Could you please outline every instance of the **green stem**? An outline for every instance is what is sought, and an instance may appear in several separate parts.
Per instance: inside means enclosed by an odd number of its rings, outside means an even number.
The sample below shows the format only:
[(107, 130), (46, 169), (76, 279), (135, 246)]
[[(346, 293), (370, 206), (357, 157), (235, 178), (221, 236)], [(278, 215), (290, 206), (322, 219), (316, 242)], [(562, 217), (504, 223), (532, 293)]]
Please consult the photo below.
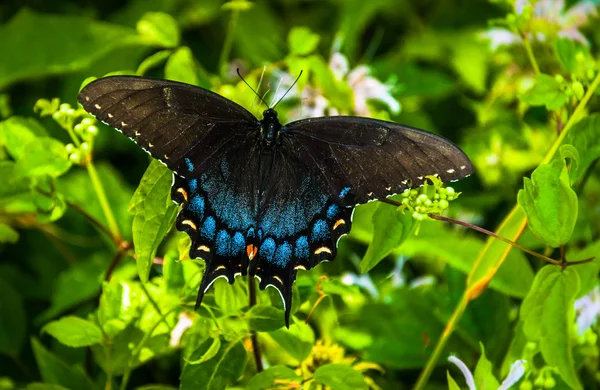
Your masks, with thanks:
[(453, 331), (456, 327), (468, 305), (469, 301), (469, 298), (466, 291), (462, 296), (460, 301), (453, 314), (446, 326), (439, 340), (436, 344), (435, 348), (428, 360), (427, 364), (421, 372), (417, 382), (413, 390), (419, 390), (424, 389), (434, 368), (442, 353)]
[(163, 316), (159, 306), (153, 298), (149, 293), (144, 283), (141, 283), (140, 285), (146, 296), (153, 307), (161, 317), (163, 319), (164, 323), (167, 327), (168, 328), (170, 328), (170, 326), (167, 321), (166, 322), (165, 316)]
[(522, 34), (521, 35), (526, 52), (530, 62), (536, 75), (540, 74), (540, 70), (532, 50), (530, 42), (527, 38), (527, 37)]
[(219, 69), (222, 77), (226, 75), (227, 67), (227, 62), (229, 58), (231, 51), (233, 43), (234, 35), (238, 20), (240, 11), (233, 9), (231, 17), (228, 26), (225, 41), (220, 55), (219, 62)]
[(113, 213), (105, 193), (104, 189), (100, 180), (93, 162), (92, 162), (90, 158), (87, 162), (86, 167), (99, 201), (104, 214), (108, 223), (111, 234), (116, 241), (120, 241), (121, 237), (116, 220)]
[(581, 100), (573, 113), (570, 117), (563, 129), (558, 138), (553, 145), (546, 155), (541, 164), (546, 164), (550, 162), (566, 137), (569, 131), (577, 121), (579, 117), (583, 112), (587, 104), (596, 90), (600, 84), (600, 72), (596, 77), (590, 85), (584, 96)]

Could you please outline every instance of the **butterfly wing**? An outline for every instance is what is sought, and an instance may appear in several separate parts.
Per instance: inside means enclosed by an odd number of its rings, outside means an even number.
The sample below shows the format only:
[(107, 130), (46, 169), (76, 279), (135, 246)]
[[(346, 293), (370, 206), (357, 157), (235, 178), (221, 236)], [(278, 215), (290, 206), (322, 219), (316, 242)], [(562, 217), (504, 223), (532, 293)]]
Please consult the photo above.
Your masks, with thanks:
[(207, 163), (214, 163), (214, 158), (233, 143), (233, 139), (260, 129), (260, 123), (251, 113), (239, 105), (210, 91), (197, 87), (177, 82), (132, 76), (112, 76), (95, 80), (84, 87), (79, 94), (78, 100), (84, 109), (102, 121), (125, 134), (155, 158), (161, 161), (180, 176), (193, 178), (206, 169)]
[(469, 175), (473, 172), (472, 164), (466, 155), (454, 144), (440, 136), (414, 128), (390, 122), (367, 118), (338, 116), (307, 119), (290, 123), (282, 128), (282, 136), (287, 139), (290, 145), (290, 152), (298, 155), (300, 159), (308, 161), (310, 169), (318, 178), (323, 190), (341, 204), (354, 205), (400, 193), (406, 189), (419, 187), (424, 183), (427, 175), (436, 175), (444, 182), (456, 181)]

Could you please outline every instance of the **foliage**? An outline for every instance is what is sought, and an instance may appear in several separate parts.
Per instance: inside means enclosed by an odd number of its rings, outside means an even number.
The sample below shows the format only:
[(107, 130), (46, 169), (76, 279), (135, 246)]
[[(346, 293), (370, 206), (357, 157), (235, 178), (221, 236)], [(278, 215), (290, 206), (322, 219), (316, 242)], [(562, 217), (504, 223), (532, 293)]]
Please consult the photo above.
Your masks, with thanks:
[[(595, 165), (600, 155), (600, 129), (598, 4), (594, 1), (492, 0), (486, 2), (362, 0), (309, 2), (291, 1), (129, 1), (122, 4), (63, 0), (22, 9), (17, 2), (0, 3), (0, 206), (0, 389), (320, 389), (474, 388), (481, 389), (598, 388), (600, 292), (598, 273), (600, 175)], [(351, 233), (341, 241), (336, 261), (299, 274), (294, 289), (291, 327), (285, 329), (281, 299), (271, 288), (256, 294), (244, 277), (231, 286), (220, 278), (209, 290), (200, 309), (192, 310), (204, 267), (202, 260), (189, 258), (189, 238), (172, 228), (178, 210), (170, 200), (171, 173), (132, 143), (76, 106), (77, 91), (91, 79), (109, 74), (137, 74), (178, 80), (210, 89), (241, 104), (260, 117), (265, 107), (237, 74), (237, 69), (270, 105), (282, 99), (276, 109), (285, 120), (325, 115), (360, 115), (390, 120), (436, 132), (459, 144), (475, 164), (475, 175), (446, 188), (433, 176), (428, 186), (391, 197), (398, 205), (376, 202), (357, 207)]]

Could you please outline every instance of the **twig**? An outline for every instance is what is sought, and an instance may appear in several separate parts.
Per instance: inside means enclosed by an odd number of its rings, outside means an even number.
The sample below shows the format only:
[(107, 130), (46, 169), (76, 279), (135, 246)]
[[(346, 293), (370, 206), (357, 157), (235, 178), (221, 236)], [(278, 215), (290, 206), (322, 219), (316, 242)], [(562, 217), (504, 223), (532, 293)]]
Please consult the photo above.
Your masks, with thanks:
[[(263, 367), (262, 360), (258, 338), (257, 332), (251, 329), (251, 341), (253, 350), (253, 354), (256, 366), (257, 372), (262, 372), (264, 368)], [(249, 276), (248, 278), (249, 292), (249, 306), (250, 308), (256, 305), (256, 283), (253, 277)]]

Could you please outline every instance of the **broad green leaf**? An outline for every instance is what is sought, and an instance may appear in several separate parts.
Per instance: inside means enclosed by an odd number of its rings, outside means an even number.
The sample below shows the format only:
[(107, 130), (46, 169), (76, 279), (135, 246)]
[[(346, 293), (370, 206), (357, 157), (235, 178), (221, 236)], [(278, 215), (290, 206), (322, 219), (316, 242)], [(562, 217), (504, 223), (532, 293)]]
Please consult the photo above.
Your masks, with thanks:
[(47, 133), (38, 121), (32, 118), (12, 117), (0, 123), (0, 135), (4, 137), (4, 141), (8, 152), (15, 160), (19, 160), (23, 158), (27, 155), (27, 145), (40, 137), (46, 137)]
[(0, 224), (0, 243), (13, 243), (13, 244), (17, 242), (19, 238), (19, 233), (14, 229), (11, 226), (3, 224)]
[(302, 379), (302, 378), (295, 373), (291, 368), (281, 365), (270, 367), (254, 376), (248, 381), (247, 388), (249, 390), (266, 390), (274, 388), (285, 383), (295, 383), (299, 385)]
[(173, 52), (172, 50), (162, 50), (144, 59), (136, 71), (136, 75), (143, 75), (149, 70), (159, 65), (166, 61), (170, 57)]
[(472, 32), (468, 32), (458, 35), (453, 39), (449, 49), (453, 51), (451, 62), (453, 68), (460, 76), (468, 87), (472, 88), (476, 92), (481, 94), (485, 91), (488, 68), (487, 64), (489, 60), (488, 52), (485, 49), (485, 45), (481, 41), (476, 39), (476, 35)]
[(563, 143), (572, 145), (577, 149), (580, 159), (576, 170), (572, 169), (569, 173), (572, 180), (575, 181), (581, 178), (589, 168), (593, 161), (600, 157), (600, 114), (596, 113), (589, 116), (584, 117), (572, 127)]
[(290, 49), (290, 53), (296, 55), (307, 55), (314, 51), (317, 47), (319, 43), (320, 39), (319, 35), (314, 33), (307, 27), (295, 27), (290, 30), (288, 37), (288, 44)]
[(143, 283), (147, 283), (157, 248), (172, 225), (176, 216), (177, 208), (170, 200), (170, 190), (172, 183), (172, 172), (157, 160), (153, 160), (142, 178), (140, 184), (129, 203), (129, 212), (134, 215), (132, 231), (139, 276)]
[(42, 383), (31, 383), (27, 385), (27, 387), (23, 390), (70, 390), (62, 386), (54, 384)]
[(200, 85), (200, 81), (198, 75), (196, 62), (191, 50), (189, 47), (184, 46), (177, 49), (168, 59), (165, 66), (165, 77), (170, 80), (182, 82), (193, 85)]
[(63, 344), (72, 347), (81, 347), (94, 345), (103, 341), (103, 336), (99, 327), (95, 324), (79, 317), (71, 316), (67, 316), (55, 321), (49, 323), (42, 328), (42, 332), (47, 332)]
[(216, 355), (210, 359), (200, 364), (186, 364), (181, 375), (180, 390), (223, 390), (228, 386), (233, 385), (244, 372), (247, 361), (247, 352), (240, 341), (235, 341), (228, 344), (223, 344)]
[(590, 244), (586, 247), (579, 250), (571, 251), (567, 252), (566, 256), (568, 261), (580, 261), (595, 257), (595, 259), (589, 263), (573, 266), (572, 269), (579, 275), (580, 287), (577, 298), (579, 298), (587, 294), (598, 285), (598, 275), (600, 271), (600, 241), (596, 241)]
[(582, 389), (575, 368), (572, 350), (572, 340), (571, 336), (574, 332), (575, 317), (574, 302), (578, 292), (580, 283), (576, 271), (571, 268), (563, 270), (558, 266), (546, 265), (537, 274), (529, 294), (522, 303), (520, 314), (521, 319), (524, 323), (523, 330), (528, 340), (538, 343), (543, 357), (548, 365), (556, 367), (563, 380), (573, 389)]
[(242, 308), (247, 306), (248, 304), (247, 294), (244, 288), (242, 288), (243, 284), (238, 281), (234, 284), (230, 284), (223, 278), (219, 278), (213, 283), (215, 301), (218, 307), (226, 314), (233, 314), (238, 312)]
[(131, 283), (120, 282), (116, 280), (110, 280), (112, 281), (103, 283), (98, 312), (98, 320), (100, 325), (109, 337), (113, 337), (125, 329), (140, 313), (141, 292)]
[(263, 332), (271, 332), (284, 326), (284, 311), (272, 306), (264, 305), (258, 305), (253, 307), (247, 312), (248, 326), (253, 330)]
[(285, 328), (281, 328), (268, 334), (280, 345), (282, 349), (299, 362), (300, 362), (307, 358), (311, 353), (315, 337), (314, 333), (311, 327), (301, 322), (291, 325), (289, 329)]
[(138, 22), (136, 27), (138, 32), (144, 38), (151, 44), (167, 48), (173, 48), (179, 45), (180, 33), (176, 20), (170, 15), (162, 12), (147, 12)]
[(27, 329), (26, 322), (26, 316), (22, 298), (18, 291), (5, 281), (0, 278), (0, 354), (4, 354), (12, 356), (17, 356), (21, 350), (25, 339)]
[(500, 385), (498, 381), (495, 377), (493, 373), (493, 367), (491, 363), (487, 358), (485, 354), (484, 346), (480, 343), (481, 349), (481, 355), (475, 370), (474, 375), (475, 382), (477, 389), (484, 390), (497, 390)]
[(361, 263), (361, 273), (368, 272), (395, 249), (403, 243), (413, 230), (415, 225), (414, 220), (409, 212), (399, 212), (397, 208), (388, 204), (380, 203), (374, 213), (372, 218), (373, 226), (373, 238)]
[(240, 13), (234, 35), (235, 48), (238, 57), (255, 64), (270, 63), (280, 60), (285, 57), (285, 53), (287, 53), (286, 36), (289, 27), (279, 14), (266, 3), (258, 2), (253, 2), (254, 5), (248, 10)]
[(331, 363), (322, 366), (317, 369), (314, 374), (313, 377), (316, 382), (329, 387), (333, 390), (359, 390), (361, 389), (368, 390), (368, 387), (361, 373), (350, 366), (346, 364), (336, 363)]
[(59, 385), (72, 390), (88, 390), (94, 388), (92, 381), (87, 376), (82, 368), (78, 366), (71, 366), (60, 359), (47, 349), (36, 339), (32, 338), (31, 342), (34, 355), (42, 380), (47, 383)]
[(0, 63), (0, 89), (4, 89), (8, 85), (19, 81), (41, 76), (71, 72), (86, 68), (116, 48), (133, 44), (140, 45), (141, 41), (133, 29), (104, 22), (97, 22), (86, 17), (70, 15), (38, 14), (24, 7), (7, 23), (0, 27), (0, 53), (3, 53), (3, 59)]
[(457, 383), (456, 382), (451, 376), (449, 371), (447, 371), (447, 375), (448, 385), (449, 390), (461, 390)]
[[(195, 360), (186, 360), (187, 364), (195, 365), (196, 364), (200, 364), (211, 359), (220, 351), (221, 347), (221, 340), (218, 336), (217, 338), (207, 340), (199, 346), (198, 350), (200, 350), (201, 355)], [(198, 356), (198, 354), (195, 350), (192, 354), (192, 356)], [(207, 350), (206, 345), (210, 345)]]
[(564, 160), (560, 158), (549, 164), (541, 164), (532, 174), (531, 179), (524, 177), (524, 189), (518, 191), (518, 203), (526, 213), (531, 230), (540, 237), (548, 244), (555, 248), (569, 241), (576, 223), (578, 208), (577, 194), (570, 187), (569, 179)]
[(554, 45), (554, 49), (557, 56), (563, 68), (567, 73), (571, 73), (575, 72), (578, 64), (576, 59), (577, 53), (584, 51), (583, 46), (572, 39), (568, 38), (560, 38), (555, 40)]
[(521, 100), (528, 104), (535, 106), (545, 106), (549, 110), (557, 110), (563, 106), (567, 102), (568, 98), (564, 91), (562, 90), (559, 82), (552, 76), (544, 74), (540, 74), (536, 76), (534, 84), (528, 91), (521, 95)]
[(63, 195), (59, 193), (55, 193), (50, 197), (45, 195), (34, 193), (33, 196), (34, 202), (37, 208), (36, 218), (39, 223), (48, 223), (53, 222), (61, 218), (67, 210), (67, 205)]
[(171, 250), (165, 254), (164, 259), (163, 266), (164, 286), (167, 293), (175, 294), (179, 294), (184, 286), (186, 282), (184, 276), (183, 264), (178, 260), (179, 257), (176, 251)]

